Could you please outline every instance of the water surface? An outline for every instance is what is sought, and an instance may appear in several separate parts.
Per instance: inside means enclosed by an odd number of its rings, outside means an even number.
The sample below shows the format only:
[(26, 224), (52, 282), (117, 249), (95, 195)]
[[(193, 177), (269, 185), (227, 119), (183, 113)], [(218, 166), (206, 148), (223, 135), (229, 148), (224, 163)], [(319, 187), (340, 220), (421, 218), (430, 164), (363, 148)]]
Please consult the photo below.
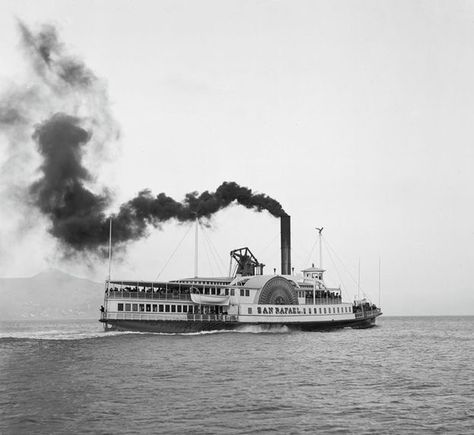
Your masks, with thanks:
[(280, 433), (472, 433), (474, 426), (474, 317), (437, 317), (385, 318), (378, 318), (378, 327), (367, 330), (346, 329), (332, 332), (294, 332), (282, 327), (268, 331), (256, 327), (230, 332), (172, 335), (105, 332), (97, 321), (27, 322), (0, 323), (0, 434), (32, 433), (248, 433), (257, 432)]

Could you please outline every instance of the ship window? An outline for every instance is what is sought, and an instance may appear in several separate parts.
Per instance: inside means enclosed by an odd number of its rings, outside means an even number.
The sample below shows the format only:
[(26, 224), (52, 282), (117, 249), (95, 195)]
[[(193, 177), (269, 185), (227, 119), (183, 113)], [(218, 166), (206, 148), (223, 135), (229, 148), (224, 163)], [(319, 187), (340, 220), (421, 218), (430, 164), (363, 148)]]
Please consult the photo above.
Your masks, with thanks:
[(225, 289), (225, 295), (228, 296), (229, 294), (229, 289)]
[(182, 306), (181, 305), (177, 305), (177, 312), (182, 312)]
[(252, 309), (250, 306), (248, 309), (248, 314), (252, 314)]
[(322, 312), (321, 308), (319, 308), (319, 314), (323, 313)]
[(171, 305), (171, 312), (176, 312), (176, 305)]
[(124, 305), (123, 303), (119, 303), (118, 306), (118, 311), (123, 311)]
[(216, 293), (215, 288), (212, 288), (211, 291), (211, 295), (215, 295)]
[(230, 291), (231, 296), (234, 296), (235, 295), (235, 291), (236, 290), (232, 289)]
[(245, 291), (245, 296), (250, 296), (250, 292), (247, 288)]
[(139, 310), (140, 312), (144, 312), (145, 311), (145, 307), (144, 304), (139, 304)]
[(130, 303), (126, 303), (125, 306), (125, 311), (131, 311), (131, 305)]
[(245, 292), (244, 293), (244, 289), (240, 289), (240, 296), (244, 296)]
[(261, 314), (261, 308), (259, 307), (257, 307), (257, 313), (260, 314)]
[(153, 312), (157, 312), (157, 307), (158, 309), (157, 305), (158, 304), (153, 304)]
[(216, 294), (219, 295), (221, 294), (221, 289), (216, 289)]
[(151, 312), (151, 304), (146, 304), (146, 310), (147, 312)]
[(159, 306), (159, 312), (163, 312), (164, 310), (164, 306), (165, 305), (161, 304)]
[(311, 312), (311, 308), (308, 308), (309, 314), (313, 314)]
[(182, 308), (182, 310), (184, 313), (188, 311), (187, 308), (189, 307), (187, 305), (183, 305)]
[(138, 310), (138, 304), (133, 304), (132, 307), (132, 311), (137, 312)]
[(324, 308), (324, 314), (326, 314), (326, 308)]
[(170, 312), (170, 305), (165, 305), (165, 312)]

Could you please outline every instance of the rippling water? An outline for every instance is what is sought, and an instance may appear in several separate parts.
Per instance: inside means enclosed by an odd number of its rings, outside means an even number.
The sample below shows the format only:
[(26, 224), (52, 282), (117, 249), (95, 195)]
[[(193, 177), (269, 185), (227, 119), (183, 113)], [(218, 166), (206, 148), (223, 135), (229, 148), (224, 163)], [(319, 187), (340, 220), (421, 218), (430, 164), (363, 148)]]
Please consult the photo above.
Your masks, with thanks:
[(333, 332), (294, 332), (284, 329), (262, 330), (256, 327), (234, 332), (174, 335), (123, 333), (104, 333), (99, 322), (42, 322), (0, 323), (0, 433), (185, 433), (245, 433), (258, 432), (281, 433), (474, 433), (474, 317), (382, 318), (378, 320), (379, 326), (368, 330), (345, 329)]

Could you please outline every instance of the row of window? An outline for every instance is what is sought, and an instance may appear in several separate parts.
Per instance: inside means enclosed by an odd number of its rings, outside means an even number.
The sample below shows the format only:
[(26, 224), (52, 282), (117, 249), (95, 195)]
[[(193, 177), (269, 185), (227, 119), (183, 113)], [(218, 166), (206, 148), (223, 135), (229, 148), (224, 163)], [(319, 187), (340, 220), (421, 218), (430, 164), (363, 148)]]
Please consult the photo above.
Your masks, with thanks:
[(161, 312), (182, 313), (193, 312), (193, 308), (198, 306), (188, 305), (176, 304), (148, 304), (126, 303), (118, 303), (118, 311), (120, 312), (124, 311), (129, 312)]
[[(219, 295), (221, 294), (221, 289), (206, 288), (205, 290), (204, 288), (204, 294)], [(225, 290), (225, 295), (228, 296), (235, 296), (235, 289), (231, 289), (227, 288)], [(248, 289), (240, 289), (240, 296), (250, 296), (250, 290)]]
[[(296, 306), (292, 307), (257, 307), (257, 313), (260, 314), (333, 314), (352, 313), (352, 306), (333, 307), (315, 308), (304, 308)], [(252, 309), (250, 306), (248, 309), (248, 314), (252, 314)]]

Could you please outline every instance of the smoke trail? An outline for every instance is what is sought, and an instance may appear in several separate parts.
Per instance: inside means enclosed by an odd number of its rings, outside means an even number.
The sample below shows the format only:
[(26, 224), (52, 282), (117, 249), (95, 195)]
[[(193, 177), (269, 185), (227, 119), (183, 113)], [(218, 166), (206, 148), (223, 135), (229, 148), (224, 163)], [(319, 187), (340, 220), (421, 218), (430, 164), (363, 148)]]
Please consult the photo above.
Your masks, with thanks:
[[(107, 212), (113, 202), (110, 190), (106, 188), (91, 190), (95, 180), (86, 158), (92, 147), (95, 152), (105, 149), (108, 142), (116, 134), (117, 129), (108, 109), (107, 95), (101, 82), (80, 60), (67, 54), (53, 26), (43, 26), (37, 34), (19, 22), (23, 46), (32, 66), (32, 86), (26, 91), (20, 88), (0, 98), (0, 128), (9, 138), (12, 145), (30, 145), (30, 141), (25, 139), (25, 131), (29, 131), (40, 157), (39, 176), (26, 186), (28, 202), (44, 215), (49, 223), (48, 231), (58, 241), (66, 256), (81, 254), (103, 254), (108, 240), (109, 216)], [(185, 222), (198, 218), (207, 221), (217, 212), (234, 203), (259, 212), (264, 210), (277, 217), (285, 214), (281, 205), (274, 199), (233, 182), (224, 182), (213, 192), (205, 191), (201, 193), (193, 192), (186, 194), (183, 201), (177, 201), (163, 193), (153, 196), (149, 190), (143, 190), (134, 198), (121, 205), (117, 213), (112, 216), (114, 223), (114, 243), (124, 246), (129, 242), (146, 236), (149, 227), (158, 227), (163, 223), (170, 220)]]
[[(54, 189), (53, 180), (67, 183), (71, 193), (78, 173), (82, 180), (93, 186), (98, 184), (93, 175), (98, 163), (106, 160), (118, 136), (118, 127), (111, 114), (105, 84), (78, 58), (70, 54), (58, 36), (56, 29), (49, 25), (43, 25), (33, 30), (19, 20), (20, 47), (27, 63), (21, 74), (9, 83), (4, 83), (0, 95), (0, 140), (2, 159), (0, 170), (0, 197), (2, 204), (0, 211), (0, 219), (10, 223), (10, 228), (0, 228), (2, 241), (25, 235), (25, 231), (44, 224), (38, 211), (46, 217), (46, 224), (51, 220), (46, 210), (54, 209), (53, 204), (58, 201), (71, 201), (62, 197), (59, 188)], [(98, 212), (99, 206), (91, 207), (92, 202), (110, 203), (110, 191), (98, 188), (103, 191), (87, 206)], [(43, 178), (45, 173), (51, 175), (43, 186), (38, 178), (38, 166)], [(35, 148), (41, 135), (50, 147)], [(48, 137), (47, 119), (54, 121)], [(74, 165), (74, 159), (80, 154), (79, 166)], [(56, 226), (51, 223), (50, 232), (55, 235)], [(54, 146), (60, 141), (64, 146)], [(80, 196), (75, 195), (75, 201), (79, 201)], [(75, 191), (81, 190), (76, 183)], [(52, 135), (59, 135), (54, 141)], [(60, 116), (53, 113), (69, 114)], [(65, 176), (70, 170), (71, 176)], [(80, 199), (86, 204), (85, 198)]]
[[(42, 176), (30, 187), (30, 193), (34, 203), (51, 222), (50, 233), (59, 240), (68, 253), (75, 252), (98, 252), (108, 243), (108, 218), (105, 212), (111, 201), (110, 196), (106, 190), (103, 194), (95, 194), (85, 187), (85, 183), (91, 180), (91, 175), (82, 163), (83, 148), (90, 139), (90, 133), (80, 126), (80, 119), (63, 114), (57, 114), (38, 127), (34, 135), (39, 151), (43, 158), (41, 168)], [(276, 217), (285, 213), (278, 202), (264, 194), (254, 194), (250, 188), (240, 186), (234, 182), (223, 182), (214, 193), (206, 191), (200, 194), (194, 192), (186, 194), (184, 201), (179, 202), (163, 193), (153, 196), (149, 190), (142, 191), (136, 197), (121, 205), (118, 213), (113, 216), (114, 226), (114, 242), (120, 244), (145, 237), (149, 226), (157, 227), (162, 223), (172, 219), (182, 222), (191, 221), (197, 218), (208, 220), (217, 212), (235, 202), (253, 210), (260, 211), (266, 210)]]

